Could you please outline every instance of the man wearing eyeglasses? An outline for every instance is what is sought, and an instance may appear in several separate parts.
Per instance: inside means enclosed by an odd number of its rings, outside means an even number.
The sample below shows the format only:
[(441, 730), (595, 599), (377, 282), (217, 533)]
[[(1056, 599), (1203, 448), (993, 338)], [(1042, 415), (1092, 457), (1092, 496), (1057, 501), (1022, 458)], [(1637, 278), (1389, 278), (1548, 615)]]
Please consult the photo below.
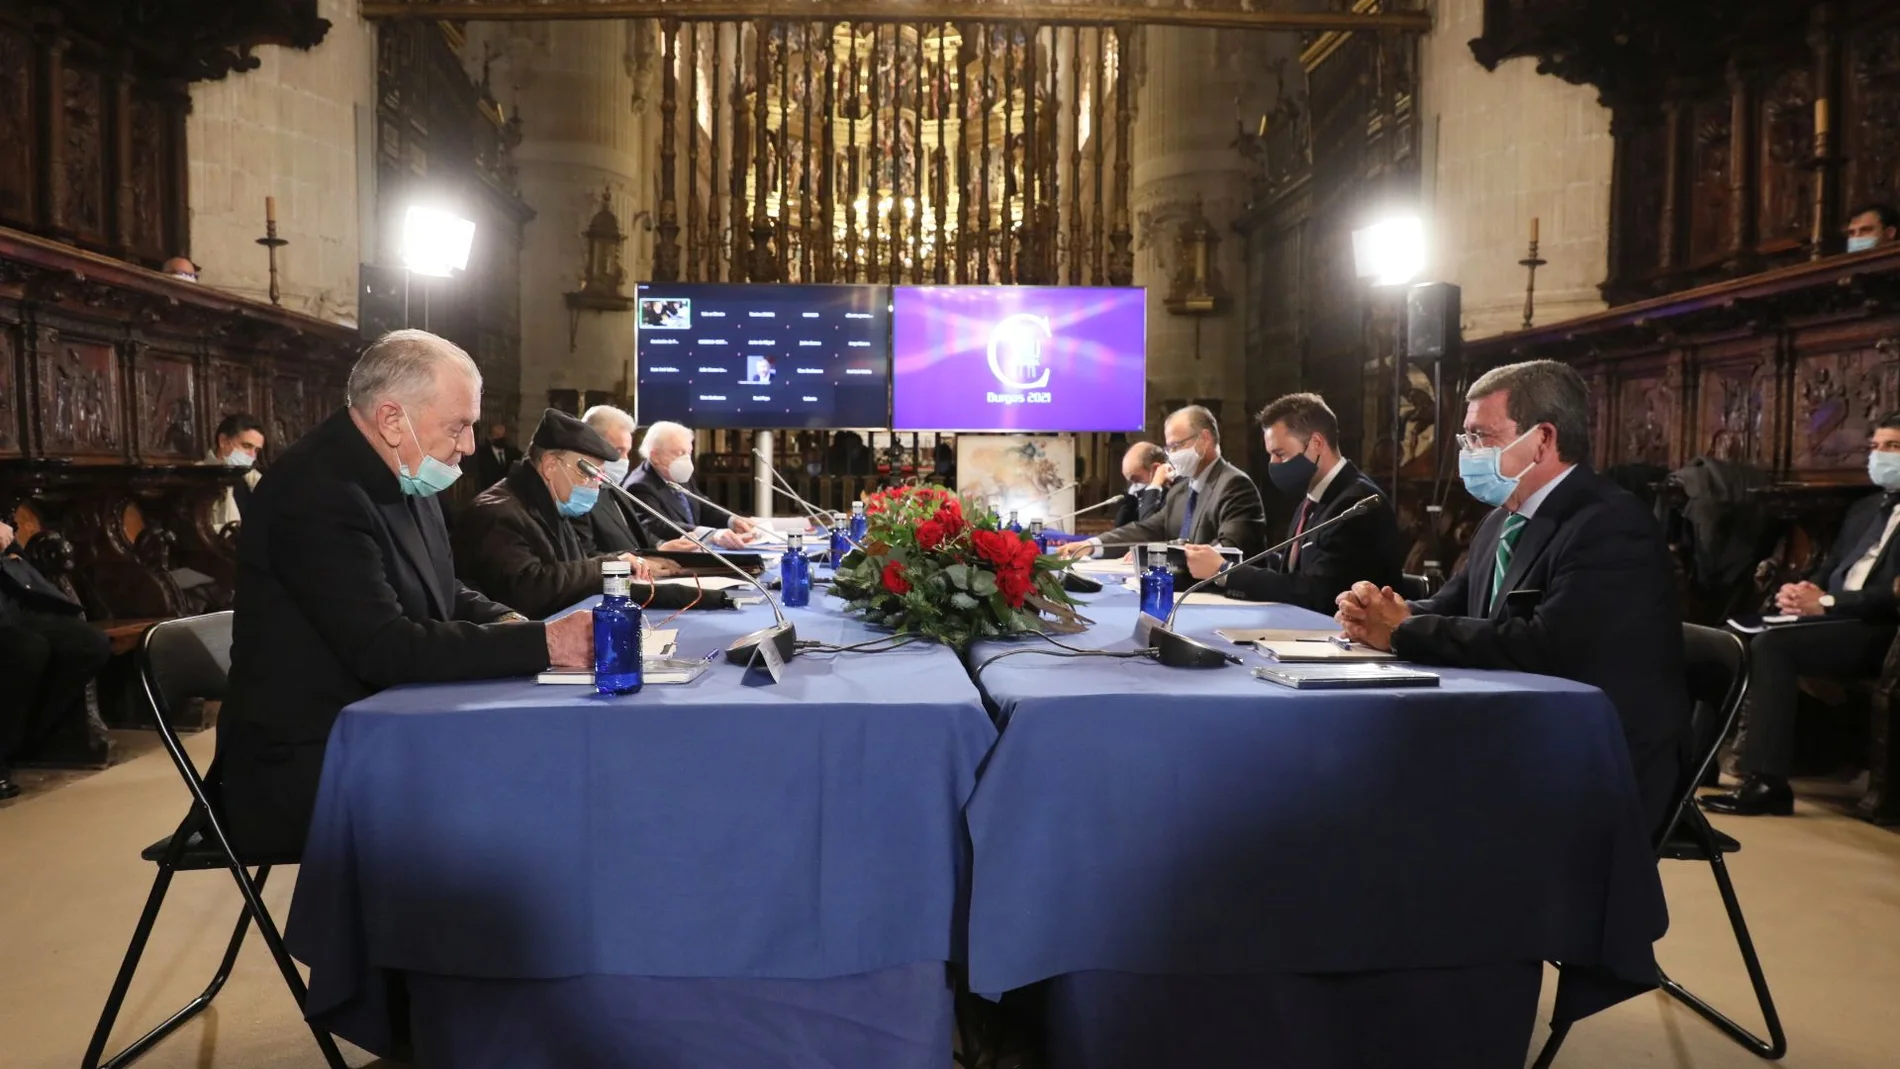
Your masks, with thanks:
[[(618, 456), (617, 450), (595, 431), (573, 415), (548, 408), (536, 430), (528, 453), (502, 480), (479, 495), (464, 512), (451, 535), (456, 575), (470, 586), (532, 618), (543, 618), (601, 592), (600, 562), (615, 559), (631, 562), (637, 580), (651, 581), (653, 569), (645, 559), (630, 553), (592, 555), (585, 553), (570, 521), (591, 512), (601, 491), (599, 479), (579, 470), (580, 459), (603, 466)], [(651, 600), (654, 608), (680, 608), (693, 601), (696, 591), (663, 586)], [(644, 601), (655, 592), (636, 582), (633, 596)]]
[(1132, 523), (1119, 526), (1100, 537), (1067, 544), (1059, 551), (1064, 558), (1075, 559), (1101, 554), (1105, 547), (1119, 554), (1132, 544), (1175, 541), (1184, 544), (1235, 547), (1246, 557), (1264, 548), (1265, 514), (1260, 491), (1249, 476), (1222, 456), (1218, 423), (1208, 408), (1193, 404), (1171, 414), (1164, 423), (1166, 462), (1174, 474), (1160, 509)]
[(1900, 621), (1895, 585), (1900, 578), (1900, 553), (1894, 552), (1900, 511), (1900, 411), (1882, 418), (1869, 443), (1868, 473), (1877, 490), (1849, 508), (1834, 545), (1802, 581), (1783, 585), (1775, 596), (1778, 612), (1798, 620), (1770, 627), (1750, 640), (1750, 700), (1740, 758), (1741, 784), (1735, 791), (1703, 798), (1705, 809), (1733, 815), (1791, 815), (1794, 801), (1790, 784), (1800, 677), (1865, 678), (1879, 675)]
[(1650, 826), (1658, 830), (1686, 782), (1690, 705), (1685, 682), (1684, 645), (1667, 544), (1655, 519), (1639, 500), (1590, 468), (1590, 410), (1586, 386), (1577, 371), (1546, 359), (1500, 367), (1482, 376), (1469, 390), (1465, 434), (1459, 436), (1461, 478), (1471, 496), (1494, 509), (1476, 532), (1465, 564), (1433, 598), (1409, 603), (1391, 588), (1360, 581), (1338, 598), (1338, 620), (1350, 638), (1416, 663), (1549, 674), (1594, 686), (1607, 694), (1619, 714)]

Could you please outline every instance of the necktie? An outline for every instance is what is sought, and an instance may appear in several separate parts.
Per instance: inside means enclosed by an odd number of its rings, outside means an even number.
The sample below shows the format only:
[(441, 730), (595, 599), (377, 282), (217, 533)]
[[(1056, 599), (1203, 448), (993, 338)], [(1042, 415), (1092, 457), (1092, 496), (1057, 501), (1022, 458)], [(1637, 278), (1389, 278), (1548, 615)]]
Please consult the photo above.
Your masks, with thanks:
[(1189, 540), (1191, 530), (1193, 526), (1197, 509), (1199, 491), (1191, 488), (1186, 512), (1178, 534), (1179, 539), (1184, 542)]
[(685, 519), (685, 525), (691, 527), (696, 523), (691, 500), (683, 491), (676, 491), (676, 498), (680, 506), (682, 515)]
[(1494, 607), (1511, 564), (1515, 545), (1529, 520), (1520, 513), (1510, 513), (1505, 519), (1498, 544), (1489, 604)]
[(1301, 543), (1297, 539), (1303, 534), (1313, 501), (1310, 497), (1303, 497), (1297, 515), (1294, 536), (1296, 540), (1288, 553), (1287, 560), (1287, 571), (1292, 572), (1296, 568), (1301, 549)]

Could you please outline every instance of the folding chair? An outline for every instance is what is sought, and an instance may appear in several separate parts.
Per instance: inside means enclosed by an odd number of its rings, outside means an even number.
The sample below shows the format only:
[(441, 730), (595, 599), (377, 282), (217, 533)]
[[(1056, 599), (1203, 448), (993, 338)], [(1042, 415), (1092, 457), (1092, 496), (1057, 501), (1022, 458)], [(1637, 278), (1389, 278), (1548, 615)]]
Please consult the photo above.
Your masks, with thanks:
[[(300, 1008), (307, 990), (260, 895), (273, 863), (258, 861), (254, 878), (234, 850), (208, 796), (204, 782), (170, 725), (170, 713), (190, 699), (221, 700), (226, 692), (233, 613), (228, 611), (162, 622), (147, 631), (140, 649), (139, 671), (160, 737), (192, 796), (192, 806), (175, 833), (143, 850), (142, 857), (157, 864), (157, 875), (83, 1060), (82, 1069), (116, 1069), (129, 1064), (210, 1005), (229, 977), (250, 925), (254, 922)], [(175, 872), (229, 869), (243, 898), (243, 907), (220, 965), (207, 987), (191, 1002), (109, 1059), (101, 1059)], [(311, 1025), (316, 1040), (330, 1069), (348, 1069), (329, 1033)], [(276, 864), (296, 864), (296, 858), (279, 858)]]
[[(1709, 716), (1718, 730), (1702, 731), (1706, 724), (1698, 723), (1695, 737), (1706, 745), (1669, 822), (1655, 845), (1658, 859), (1708, 862), (1734, 933), (1770, 1038), (1764, 1041), (1657, 968), (1660, 988), (1688, 1006), (1740, 1045), (1763, 1059), (1776, 1060), (1786, 1054), (1787, 1041), (1725, 862), (1725, 855), (1740, 851), (1740, 842), (1713, 829), (1696, 802), (1696, 791), (1745, 702), (1748, 686), (1748, 649), (1741, 639), (1732, 632), (1684, 623), (1686, 673), (1698, 720)], [(1534, 1069), (1549, 1069), (1569, 1029), (1571, 1022), (1553, 1022), (1551, 1035), (1534, 1064)]]

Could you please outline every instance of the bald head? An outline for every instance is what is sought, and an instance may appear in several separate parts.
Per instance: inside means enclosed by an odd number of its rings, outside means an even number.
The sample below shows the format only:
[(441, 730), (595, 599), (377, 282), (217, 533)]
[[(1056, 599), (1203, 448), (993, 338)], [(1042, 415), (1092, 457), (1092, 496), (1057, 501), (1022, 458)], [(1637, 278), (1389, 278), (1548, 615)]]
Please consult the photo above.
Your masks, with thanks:
[(1152, 479), (1155, 469), (1166, 461), (1166, 451), (1158, 444), (1147, 442), (1138, 442), (1126, 451), (1122, 460), (1122, 472), (1126, 480), (1131, 483), (1147, 483)]

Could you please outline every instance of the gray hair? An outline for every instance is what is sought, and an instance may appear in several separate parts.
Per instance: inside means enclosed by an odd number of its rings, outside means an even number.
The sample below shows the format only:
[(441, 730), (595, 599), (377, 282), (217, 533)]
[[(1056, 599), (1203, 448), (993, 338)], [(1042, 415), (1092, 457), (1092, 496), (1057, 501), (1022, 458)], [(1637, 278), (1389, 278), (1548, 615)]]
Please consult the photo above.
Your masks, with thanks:
[(598, 432), (604, 433), (615, 428), (625, 429), (631, 435), (637, 425), (633, 416), (621, 409), (610, 405), (596, 405), (586, 410), (582, 417), (583, 422)]
[(692, 431), (684, 425), (670, 421), (660, 421), (649, 425), (639, 447), (639, 453), (643, 459), (650, 459), (653, 449), (669, 436), (680, 436), (687, 439), (691, 448)]
[(417, 401), (434, 387), (439, 367), (446, 364), (468, 376), (480, 388), (481, 372), (466, 352), (448, 340), (422, 330), (405, 329), (386, 333), (366, 348), (350, 372), (347, 383), (347, 399), (349, 406), (367, 416), (375, 405), (386, 398), (408, 403)]
[(1501, 366), (1483, 374), (1468, 390), (1466, 401), (1475, 402), (1498, 393), (1507, 393), (1506, 411), (1521, 434), (1540, 424), (1549, 424), (1556, 430), (1556, 450), (1560, 459), (1574, 464), (1588, 459), (1591, 453), (1590, 433), (1591, 411), (1587, 386), (1579, 373), (1569, 366), (1552, 360), (1536, 360)]
[(1217, 419), (1210, 410), (1200, 405), (1188, 405), (1171, 414), (1170, 419), (1179, 418), (1184, 420), (1193, 434), (1197, 435), (1204, 431), (1209, 432), (1218, 444), (1220, 436)]

